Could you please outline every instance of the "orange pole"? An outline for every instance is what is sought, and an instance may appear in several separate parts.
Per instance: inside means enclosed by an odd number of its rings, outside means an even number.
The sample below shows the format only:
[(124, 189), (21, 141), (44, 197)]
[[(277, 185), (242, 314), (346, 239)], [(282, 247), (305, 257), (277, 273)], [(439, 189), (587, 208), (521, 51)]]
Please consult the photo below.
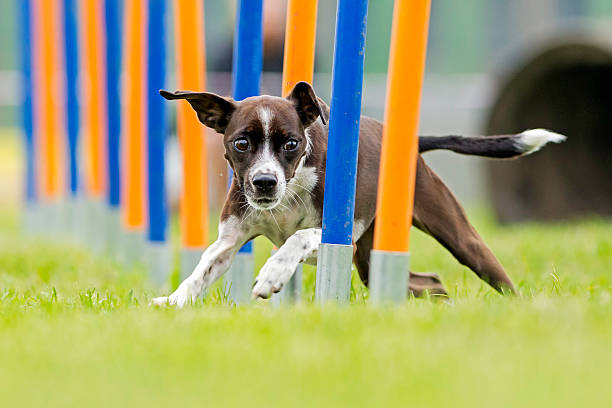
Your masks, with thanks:
[(145, 222), (145, 151), (146, 147), (145, 130), (145, 69), (145, 0), (126, 0), (125, 5), (125, 36), (124, 64), (126, 97), (123, 118), (123, 181), (122, 185), (123, 215), (124, 226), (129, 230), (143, 230)]
[(287, 96), (297, 82), (304, 81), (312, 84), (314, 68), (317, 12), (318, 0), (289, 0), (287, 11), (284, 54), (282, 85), (282, 95)]
[(62, 133), (61, 127), (62, 121), (60, 110), (61, 95), (56, 94), (59, 87), (54, 85), (61, 79), (60, 40), (61, 4), (59, 0), (44, 0), (37, 3), (39, 7), (32, 7), (32, 13), (35, 43), (34, 50), (35, 88), (35, 135), (37, 142), (37, 159), (40, 163), (38, 178), (39, 182), (38, 190), (44, 200), (51, 201), (58, 199), (64, 186), (63, 174)]
[(103, 2), (96, 0), (86, 0), (81, 3), (81, 15), (82, 61), (81, 60), (83, 74), (82, 79), (83, 98), (82, 111), (84, 133), (84, 143), (86, 158), (86, 187), (91, 196), (99, 199), (104, 195), (106, 188), (106, 156), (105, 129), (106, 123), (103, 119), (105, 115), (105, 106), (103, 89), (105, 85), (104, 64), (104, 47), (102, 30)]
[(424, 73), (430, 4), (430, 0), (396, 0), (394, 10), (385, 119), (383, 134), (374, 244), (374, 250), (394, 252), (409, 252), (409, 236), (412, 219), (414, 200), (414, 190), (418, 149), (418, 124), (421, 92)]
[[(180, 216), (181, 222), (181, 238), (183, 246), (189, 248), (199, 248), (205, 245), (207, 241), (208, 221), (208, 205), (205, 139), (204, 127), (200, 124), (189, 105), (185, 100), (178, 105), (177, 118), (177, 129), (182, 148), (183, 162), (183, 186), (181, 198)], [(174, 0), (174, 6), (175, 12), (177, 83), (179, 89), (201, 91), (205, 90), (205, 52), (204, 29), (204, 9), (202, 0)]]
[(289, 0), (287, 8), (282, 81), (282, 96), (287, 96), (296, 84), (302, 80), (311, 84), (313, 82), (316, 36), (316, 29), (318, 0)]

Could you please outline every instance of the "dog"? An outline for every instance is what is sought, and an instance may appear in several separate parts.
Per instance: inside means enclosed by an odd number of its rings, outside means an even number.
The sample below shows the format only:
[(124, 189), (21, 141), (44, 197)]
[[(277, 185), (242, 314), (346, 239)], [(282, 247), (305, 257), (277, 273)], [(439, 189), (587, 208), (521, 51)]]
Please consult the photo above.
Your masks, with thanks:
[[(234, 175), (220, 218), (218, 237), (204, 252), (193, 272), (170, 296), (153, 299), (153, 304), (183, 306), (196, 300), (214, 282), (228, 270), (237, 251), (245, 243), (260, 235), (265, 236), (280, 249), (267, 260), (260, 271), (252, 290), (253, 298), (266, 298), (279, 291), (289, 280), (300, 262), (315, 264), (321, 236), (325, 170), (327, 147), (329, 108), (308, 83), (299, 82), (286, 98), (271, 96), (256, 96), (237, 101), (210, 93), (183, 91), (170, 92), (162, 90), (160, 94), (168, 100), (184, 99), (190, 104), (203, 124), (224, 136), (225, 157), (233, 171)], [(416, 177), (413, 225), (433, 237), (453, 254), (455, 258), (500, 293), (515, 293), (515, 287), (502, 266), (467, 219), (464, 209), (438, 176), (427, 166), (420, 153), (438, 149), (444, 149), (463, 154), (497, 158), (515, 158), (533, 153), (549, 142), (561, 143), (565, 136), (542, 129), (534, 129), (511, 135), (466, 137), (462, 136), (420, 136)], [(358, 164), (353, 234), (354, 252), (353, 260), (362, 281), (367, 285), (376, 213), (377, 187), (383, 123), (363, 115), (360, 122)], [(440, 279), (436, 274), (409, 272), (409, 291), (417, 297), (426, 292), (447, 295)]]

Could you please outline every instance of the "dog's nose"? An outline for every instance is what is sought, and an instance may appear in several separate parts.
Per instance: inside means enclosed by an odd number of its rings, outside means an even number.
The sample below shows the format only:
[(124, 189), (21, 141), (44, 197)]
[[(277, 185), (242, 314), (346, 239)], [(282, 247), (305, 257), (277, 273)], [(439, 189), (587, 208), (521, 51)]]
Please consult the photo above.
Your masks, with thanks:
[(252, 181), (253, 184), (259, 192), (263, 192), (263, 193), (271, 191), (277, 184), (277, 177), (272, 174), (259, 174), (254, 177)]

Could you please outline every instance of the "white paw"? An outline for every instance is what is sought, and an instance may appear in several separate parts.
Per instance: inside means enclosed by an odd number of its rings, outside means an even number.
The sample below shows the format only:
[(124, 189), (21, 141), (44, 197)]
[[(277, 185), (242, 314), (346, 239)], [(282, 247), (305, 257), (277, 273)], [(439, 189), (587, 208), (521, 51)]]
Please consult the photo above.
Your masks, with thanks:
[(167, 297), (159, 297), (152, 300), (152, 305), (163, 306), (168, 305), (172, 306), (176, 306), (181, 308), (189, 303), (193, 303), (197, 300), (197, 295), (194, 291), (191, 284), (186, 281), (184, 281), (174, 293)]
[(284, 285), (290, 278), (295, 269), (281, 262), (276, 262), (271, 258), (264, 266), (257, 277), (252, 292), (252, 298), (262, 298), (267, 299), (274, 293), (280, 292)]
[(169, 304), (169, 297), (158, 297), (152, 299), (150, 304), (152, 305), (159, 306), (164, 306)]

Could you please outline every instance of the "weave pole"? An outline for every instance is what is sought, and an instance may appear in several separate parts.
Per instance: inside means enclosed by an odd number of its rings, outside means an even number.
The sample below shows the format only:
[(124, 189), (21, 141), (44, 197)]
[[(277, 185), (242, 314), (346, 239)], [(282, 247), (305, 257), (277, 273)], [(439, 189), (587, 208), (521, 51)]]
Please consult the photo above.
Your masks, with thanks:
[(367, 12), (367, 0), (339, 0), (336, 21), (335, 46), (333, 65), (332, 94), (329, 129), (327, 157), (334, 159), (326, 161), (325, 193), (324, 198), (322, 228), (322, 241), (319, 251), (317, 267), (315, 298), (318, 303), (333, 301), (344, 303), (349, 301), (353, 251), (352, 236), (356, 182), (360, 115), (361, 107)]
[(166, 68), (166, 0), (148, 0), (147, 39), (148, 43), (147, 48), (147, 149), (148, 213), (148, 254), (149, 268), (153, 281), (158, 284), (162, 284), (167, 281), (171, 263), (171, 250), (166, 238), (167, 230), (167, 215), (165, 189), (165, 156), (166, 117), (165, 100), (159, 94), (160, 89), (165, 88)]
[(421, 90), (423, 81), (426, 53), (430, 0), (395, 0), (387, 93), (387, 97), (380, 166), (380, 177), (378, 189), (377, 212), (373, 248), (370, 261), (370, 299), (373, 304), (400, 302), (406, 299), (409, 273), (409, 237), (412, 220), (414, 200), (414, 192), (418, 152), (418, 126)]
[(107, 145), (106, 149), (107, 159), (107, 201), (109, 222), (107, 226), (108, 230), (108, 249), (111, 254), (118, 255), (120, 251), (122, 242), (121, 213), (120, 205), (121, 201), (120, 156), (121, 110), (122, 100), (120, 96), (121, 80), (121, 59), (122, 43), (120, 9), (122, 0), (105, 0), (104, 16), (106, 63), (106, 91), (105, 96), (107, 111), (107, 130), (106, 139)]
[[(284, 54), (282, 81), (282, 96), (286, 97), (298, 82), (303, 81), (313, 84), (315, 49), (318, 0), (289, 0), (287, 9)], [(272, 302), (277, 305), (294, 303), (300, 300), (302, 284), (302, 265), (299, 265), (292, 277), (278, 294), (272, 294)]]
[(35, 155), (36, 159), (39, 163), (37, 179), (39, 183), (38, 187), (41, 200), (41, 223), (45, 232), (57, 233), (61, 225), (61, 201), (64, 185), (65, 168), (63, 164), (64, 141), (63, 137), (61, 111), (61, 97), (54, 86), (56, 78), (61, 78), (61, 51), (60, 47), (61, 19), (60, 3), (56, 1), (44, 1), (29, 9), (32, 13), (34, 37), (34, 59), (31, 64), (34, 68), (35, 84), (33, 89), (37, 93), (34, 97), (34, 133), (36, 150)]
[(125, 90), (125, 108), (122, 122), (123, 156), (123, 181), (122, 185), (123, 211), (123, 224), (126, 231), (123, 256), (127, 262), (132, 263), (143, 259), (144, 249), (145, 207), (145, 120), (145, 95), (144, 82), (142, 78), (145, 66), (145, 17), (146, 9), (144, 0), (125, 0), (125, 36), (126, 40), (124, 52)]
[[(263, 55), (262, 20), (262, 0), (239, 0), (237, 7), (233, 54), (233, 98), (238, 101), (259, 94)], [(231, 267), (225, 276), (225, 289), (232, 301), (237, 304), (243, 304), (249, 302), (253, 279), (254, 266), (252, 241), (242, 247), (236, 255)]]
[[(183, 163), (183, 186), (180, 205), (181, 239), (182, 244), (180, 273), (182, 281), (191, 273), (197, 264), (208, 239), (208, 201), (205, 134), (203, 128), (187, 102), (183, 101), (177, 106), (177, 130), (181, 148)], [(199, 0), (174, 0), (177, 77), (177, 88), (187, 90), (205, 90), (205, 66), (204, 15), (203, 2)]]
[(65, 70), (65, 119), (68, 143), (69, 196), (66, 205), (67, 214), (66, 219), (70, 235), (74, 238), (78, 237), (79, 218), (74, 215), (78, 213), (78, 208), (80, 188), (80, 182), (78, 166), (78, 147), (80, 129), (79, 110), (78, 75), (79, 65), (78, 40), (78, 13), (76, 0), (63, 0), (63, 9), (64, 52)]
[(82, 27), (82, 67), (84, 74), (82, 78), (82, 88), (84, 97), (82, 101), (83, 129), (86, 158), (86, 184), (89, 200), (87, 207), (85, 224), (89, 227), (88, 233), (96, 250), (102, 250), (106, 248), (107, 242), (107, 213), (104, 201), (106, 190), (106, 110), (104, 94), (104, 76), (105, 64), (104, 57), (103, 14), (102, 2), (95, 0), (85, 0), (80, 3)]
[(20, 67), (22, 80), (21, 84), (23, 97), (21, 107), (21, 120), (25, 157), (25, 188), (24, 195), (25, 203), (24, 226), (29, 233), (33, 232), (37, 226), (36, 211), (37, 206), (36, 175), (35, 145), (33, 123), (33, 89), (32, 66), (32, 53), (33, 49), (32, 44), (33, 38), (32, 34), (31, 13), (31, 0), (20, 0), (18, 9), (19, 33)]

